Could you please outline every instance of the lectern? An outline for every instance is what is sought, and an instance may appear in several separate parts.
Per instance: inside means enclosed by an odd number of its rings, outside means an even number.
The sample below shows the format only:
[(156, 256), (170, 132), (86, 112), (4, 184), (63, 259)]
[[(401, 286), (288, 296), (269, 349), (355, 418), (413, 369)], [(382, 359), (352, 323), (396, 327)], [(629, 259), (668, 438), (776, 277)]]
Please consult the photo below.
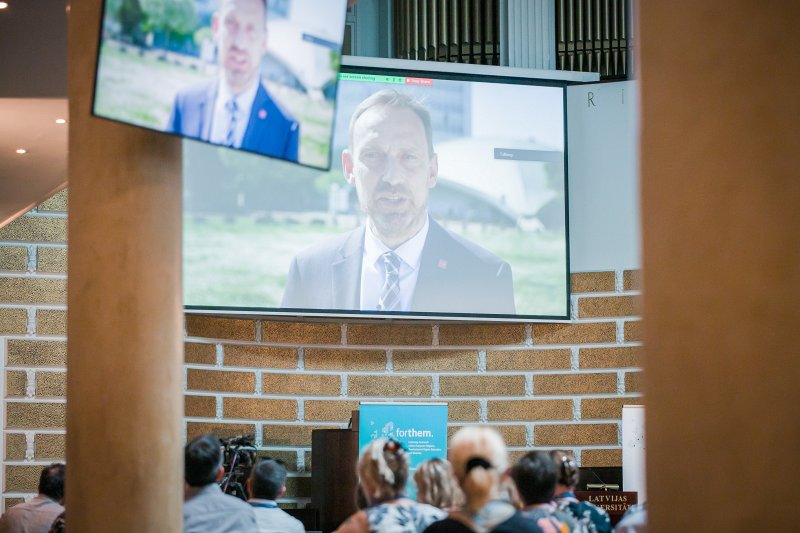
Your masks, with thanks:
[(312, 431), (312, 494), (311, 505), (319, 511), (320, 528), (324, 532), (333, 531), (348, 517), (356, 511), (355, 499), (357, 482), (356, 463), (358, 452), (358, 432), (347, 429), (320, 429)]

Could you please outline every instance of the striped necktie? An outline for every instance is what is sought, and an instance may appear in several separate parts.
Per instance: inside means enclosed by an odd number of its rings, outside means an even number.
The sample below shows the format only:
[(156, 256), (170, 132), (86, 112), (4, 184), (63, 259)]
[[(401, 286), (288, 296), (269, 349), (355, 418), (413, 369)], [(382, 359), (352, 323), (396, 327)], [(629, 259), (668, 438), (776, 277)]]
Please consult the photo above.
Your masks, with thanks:
[(226, 140), (225, 142), (226, 146), (233, 147), (235, 146), (235, 137), (237, 122), (238, 106), (235, 98), (233, 98), (226, 103), (226, 109), (230, 115), (230, 121), (226, 136)]
[(385, 272), (385, 279), (377, 307), (381, 311), (395, 311), (400, 309), (399, 271), (402, 261), (398, 255), (391, 251), (385, 253), (380, 257), (384, 260)]

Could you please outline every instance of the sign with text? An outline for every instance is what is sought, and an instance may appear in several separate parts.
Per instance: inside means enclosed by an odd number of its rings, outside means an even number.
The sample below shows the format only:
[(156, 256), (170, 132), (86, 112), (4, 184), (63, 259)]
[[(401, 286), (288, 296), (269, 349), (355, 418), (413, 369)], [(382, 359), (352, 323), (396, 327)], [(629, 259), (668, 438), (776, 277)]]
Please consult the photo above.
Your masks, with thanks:
[(448, 409), (446, 403), (376, 403), (362, 402), (360, 406), (359, 423), (359, 451), (376, 438), (391, 438), (399, 442), (408, 453), (410, 465), (409, 479), (406, 489), (406, 495), (413, 499), (417, 493), (412, 479), (418, 465), (427, 460), (435, 458), (446, 458), (447, 448), (447, 429)]
[(606, 510), (611, 518), (612, 526), (617, 523), (628, 509), (638, 503), (638, 493), (630, 491), (576, 491), (575, 495), (578, 500), (587, 501)]

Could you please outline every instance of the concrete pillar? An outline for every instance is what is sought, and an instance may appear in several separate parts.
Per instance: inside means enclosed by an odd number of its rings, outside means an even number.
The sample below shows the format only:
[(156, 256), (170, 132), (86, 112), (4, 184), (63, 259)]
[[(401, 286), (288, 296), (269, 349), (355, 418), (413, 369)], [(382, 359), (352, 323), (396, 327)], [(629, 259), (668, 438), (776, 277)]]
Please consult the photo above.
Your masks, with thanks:
[(69, 16), (69, 224), (67, 450), (67, 509), (70, 530), (87, 532), (180, 531), (182, 527), (182, 377), (181, 226), (181, 141), (159, 134), (91, 117), (92, 92), (102, 0), (72, 1)]
[(800, 180), (797, 169), (800, 150), (800, 56), (792, 39), (800, 25), (800, 4), (793, 2), (682, 0), (659, 2), (639, 1), (639, 17), (642, 129), (641, 142), (645, 375), (648, 487), (651, 531), (736, 531), (797, 529), (796, 517), (782, 509), (795, 499), (792, 482), (800, 476), (800, 418), (797, 399), (800, 392), (800, 328), (797, 309), (800, 298)]

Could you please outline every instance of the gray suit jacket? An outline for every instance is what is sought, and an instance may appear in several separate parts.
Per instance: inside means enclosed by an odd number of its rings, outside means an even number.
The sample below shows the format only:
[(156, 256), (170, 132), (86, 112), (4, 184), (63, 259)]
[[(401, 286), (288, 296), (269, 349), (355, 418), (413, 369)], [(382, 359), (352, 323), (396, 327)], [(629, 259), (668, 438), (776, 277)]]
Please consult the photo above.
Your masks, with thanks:
[[(429, 230), (422, 253), (419, 273), (411, 305), (411, 312), (425, 312), (465, 314), (498, 314), (513, 315), (515, 311), (512, 276), (510, 265), (492, 253), (444, 228), (431, 218)], [(365, 226), (356, 229), (305, 250), (296, 256), (292, 262), (281, 307), (308, 310), (330, 310), (351, 311), (360, 309), (360, 284)]]

